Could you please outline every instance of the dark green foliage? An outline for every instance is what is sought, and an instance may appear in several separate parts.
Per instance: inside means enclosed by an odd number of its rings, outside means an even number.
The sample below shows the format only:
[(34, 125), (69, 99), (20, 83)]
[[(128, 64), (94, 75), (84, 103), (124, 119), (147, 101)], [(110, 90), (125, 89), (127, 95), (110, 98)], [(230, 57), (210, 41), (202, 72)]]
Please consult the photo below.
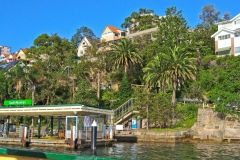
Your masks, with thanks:
[(85, 80), (82, 79), (79, 83), (77, 87), (78, 88), (75, 94), (73, 101), (73, 103), (78, 104), (82, 104), (92, 106), (98, 106), (98, 102), (96, 94), (96, 91), (92, 89), (91, 90), (91, 85)]
[(125, 21), (121, 26), (125, 28), (130, 28), (131, 32), (141, 31), (144, 30), (156, 27), (158, 25), (156, 25), (159, 19), (159, 16), (155, 14), (153, 10), (144, 8), (140, 8), (139, 11), (140, 12), (133, 12), (130, 17), (125, 18)]
[(209, 100), (216, 103), (216, 107), (217, 111), (226, 112), (228, 112), (232, 110), (237, 107), (240, 107), (239, 101), (240, 97), (239, 92), (240, 94), (240, 57), (238, 56), (223, 56), (225, 57), (218, 58), (216, 64), (217, 62), (216, 66), (212, 66), (211, 68), (204, 70), (200, 71), (199, 78), (200, 84), (201, 82), (201, 87), (208, 92), (208, 96)]
[(118, 95), (118, 97), (119, 101), (118, 99), (119, 104), (121, 104), (125, 102), (130, 98), (132, 93), (131, 86), (131, 85), (128, 80), (127, 74), (124, 74), (123, 79), (122, 77), (122, 81), (119, 88)]
[(172, 120), (174, 113), (174, 108), (172, 104), (171, 103), (171, 94), (164, 93), (160, 92), (159, 93), (155, 92), (151, 92), (146, 88), (134, 87), (134, 92), (133, 96), (135, 99), (135, 105), (137, 108), (139, 112), (138, 116), (143, 119), (148, 119), (149, 126), (162, 128), (169, 127), (172, 125)]
[(118, 69), (122, 67), (124, 68), (125, 73), (127, 73), (131, 65), (141, 64), (141, 58), (138, 53), (138, 51), (135, 44), (129, 39), (123, 39), (110, 46), (111, 48), (111, 50), (109, 52), (109, 56), (113, 58), (111, 60), (113, 61), (114, 69)]
[(189, 25), (188, 27), (187, 22), (185, 19), (182, 15), (182, 11), (177, 11), (176, 7), (171, 7), (166, 10), (166, 16), (161, 18), (160, 21), (159, 26), (158, 24), (159, 29), (156, 35), (155, 35), (157, 39), (154, 43), (158, 46), (159, 49), (158, 52), (163, 52), (168, 49), (170, 48), (172, 49), (176, 46), (185, 48), (188, 44), (190, 39), (189, 32), (188, 33)]
[(118, 107), (120, 106), (118, 105), (122, 105), (118, 103), (118, 92), (110, 89), (107, 89), (103, 91), (102, 98), (102, 105), (99, 106), (103, 106), (105, 108), (109, 108), (114, 109)]
[(201, 60), (201, 64), (205, 69), (210, 68), (210, 67), (215, 65), (216, 61), (215, 62), (216, 58), (216, 55), (208, 55), (202, 58), (204, 59)]
[(82, 28), (77, 29), (77, 31), (73, 36), (71, 40), (72, 45), (76, 48), (77, 48), (79, 44), (84, 37), (85, 36), (92, 38), (96, 38), (96, 37), (92, 30), (89, 28), (85, 26), (80, 27)]
[(196, 51), (194, 46), (191, 41), (191, 37), (188, 30), (189, 28), (185, 19), (182, 15), (182, 11), (177, 11), (176, 7), (171, 7), (166, 10), (166, 17), (161, 17), (159, 25), (158, 24), (159, 30), (155, 35), (156, 41), (153, 42), (153, 45), (151, 44), (147, 47), (151, 47), (154, 45), (153, 49), (156, 51), (153, 52), (151, 48), (149, 51), (155, 54), (143, 69), (144, 75), (143, 77), (147, 86), (154, 87), (160, 87), (164, 92), (167, 87), (171, 87), (173, 91), (172, 94), (172, 102), (175, 106), (176, 102), (176, 94), (177, 90), (181, 91), (180, 87), (184, 81), (191, 80), (195, 80), (196, 66)]
[(7, 87), (8, 89), (6, 78), (6, 71), (2, 70), (0, 70), (0, 106), (3, 105), (3, 101), (5, 100), (5, 97), (7, 97)]

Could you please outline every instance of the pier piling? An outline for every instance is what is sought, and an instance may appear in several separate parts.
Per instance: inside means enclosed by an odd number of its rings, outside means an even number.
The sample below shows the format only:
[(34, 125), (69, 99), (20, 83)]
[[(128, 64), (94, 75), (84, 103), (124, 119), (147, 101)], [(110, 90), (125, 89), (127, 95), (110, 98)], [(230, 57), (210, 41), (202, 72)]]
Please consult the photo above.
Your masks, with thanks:
[(40, 138), (41, 126), (41, 117), (39, 115), (38, 120), (38, 138)]
[(92, 124), (91, 133), (91, 150), (94, 151), (96, 150), (96, 146), (97, 132), (97, 124), (95, 120), (94, 120)]

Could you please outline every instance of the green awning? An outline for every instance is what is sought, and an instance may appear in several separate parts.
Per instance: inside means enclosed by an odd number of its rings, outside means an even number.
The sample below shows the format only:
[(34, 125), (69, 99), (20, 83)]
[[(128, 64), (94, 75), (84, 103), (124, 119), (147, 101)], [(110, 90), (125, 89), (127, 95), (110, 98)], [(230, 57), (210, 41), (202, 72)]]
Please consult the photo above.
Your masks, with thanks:
[(225, 47), (223, 48), (219, 48), (215, 51), (217, 52), (230, 51), (231, 49), (231, 47)]

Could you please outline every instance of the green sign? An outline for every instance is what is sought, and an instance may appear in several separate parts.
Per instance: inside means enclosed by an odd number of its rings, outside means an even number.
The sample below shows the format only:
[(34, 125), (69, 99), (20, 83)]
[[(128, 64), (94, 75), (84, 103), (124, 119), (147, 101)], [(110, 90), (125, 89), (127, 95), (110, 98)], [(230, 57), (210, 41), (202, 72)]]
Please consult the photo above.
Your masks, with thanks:
[(5, 100), (4, 103), (5, 106), (18, 105), (32, 105), (32, 100), (31, 99), (28, 99), (24, 100)]

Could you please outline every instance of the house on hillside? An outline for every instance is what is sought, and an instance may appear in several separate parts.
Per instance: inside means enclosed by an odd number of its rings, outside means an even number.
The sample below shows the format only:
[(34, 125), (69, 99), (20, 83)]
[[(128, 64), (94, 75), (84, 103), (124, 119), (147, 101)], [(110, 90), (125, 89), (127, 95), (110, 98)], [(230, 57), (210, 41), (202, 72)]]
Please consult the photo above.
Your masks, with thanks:
[(4, 46), (0, 45), (0, 55), (5, 54), (9, 55), (10, 53), (10, 47), (6, 46)]
[(104, 29), (101, 35), (101, 42), (106, 42), (113, 41), (124, 38), (126, 37), (127, 33), (125, 30), (119, 29), (115, 27), (108, 25), (104, 28)]
[(6, 62), (7, 60), (8, 55), (3, 53), (3, 54), (0, 55), (0, 62)]
[(10, 54), (7, 58), (8, 63), (9, 62), (16, 61), (17, 60), (17, 56), (13, 55), (15, 54)]
[(238, 14), (238, 15), (231, 19), (226, 21), (224, 21), (217, 23), (218, 27), (218, 31), (211, 36), (213, 38), (215, 38), (215, 51), (217, 55), (217, 56), (232, 55), (236, 56), (240, 55), (240, 14)]
[(78, 47), (78, 51), (77, 56), (80, 57), (84, 55), (86, 53), (87, 47), (92, 47), (90, 46), (99, 44), (99, 39), (89, 37), (85, 36), (81, 41)]
[(18, 59), (26, 60), (26, 54), (24, 53), (26, 53), (28, 49), (27, 48), (25, 49), (20, 49), (20, 50), (17, 55), (17, 59), (20, 60)]

